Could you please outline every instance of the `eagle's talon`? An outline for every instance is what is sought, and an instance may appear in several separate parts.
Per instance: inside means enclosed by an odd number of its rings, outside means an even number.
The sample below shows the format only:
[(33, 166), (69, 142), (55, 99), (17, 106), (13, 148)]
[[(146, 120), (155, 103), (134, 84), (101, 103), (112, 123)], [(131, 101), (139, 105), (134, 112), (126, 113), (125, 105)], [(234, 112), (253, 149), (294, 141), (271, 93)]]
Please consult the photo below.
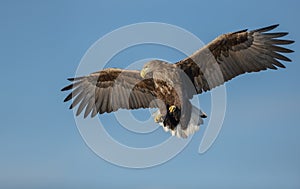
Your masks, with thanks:
[(173, 105), (169, 107), (169, 112), (171, 113), (175, 112), (176, 108), (176, 107), (177, 106)]
[(161, 114), (158, 114), (154, 119), (155, 122), (158, 123), (163, 122), (164, 118), (165, 117)]

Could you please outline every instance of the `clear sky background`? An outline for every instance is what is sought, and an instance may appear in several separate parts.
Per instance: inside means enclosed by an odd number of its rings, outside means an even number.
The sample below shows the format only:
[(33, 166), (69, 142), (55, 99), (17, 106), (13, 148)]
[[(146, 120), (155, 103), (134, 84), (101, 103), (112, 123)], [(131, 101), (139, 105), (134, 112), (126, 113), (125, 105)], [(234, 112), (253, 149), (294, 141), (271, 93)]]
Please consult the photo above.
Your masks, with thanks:
[[(136, 188), (153, 189), (168, 188), (172, 189), (183, 188), (252, 188), (293, 189), (300, 188), (300, 89), (298, 83), (300, 79), (299, 26), (299, 1), (217, 1), (213, 0), (207, 1), (111, 1), (20, 1), (0, 0), (0, 74), (1, 80), (0, 105), (0, 188), (61, 188), (65, 189), (88, 188)], [(67, 83), (66, 78), (73, 76), (81, 58), (89, 47), (99, 38), (119, 27), (145, 21), (162, 22), (177, 25), (191, 32), (207, 43), (220, 34), (246, 28), (252, 29), (277, 23), (281, 24), (277, 31), (290, 31), (289, 38), (297, 42), (289, 47), (296, 51), (289, 55), (294, 63), (286, 63), (287, 69), (246, 75), (233, 80), (227, 84), (227, 111), (223, 127), (217, 140), (207, 153), (199, 155), (197, 151), (204, 129), (198, 132), (187, 147), (178, 156), (164, 164), (148, 169), (130, 169), (118, 167), (103, 160), (96, 155), (86, 146), (77, 129), (72, 112), (67, 109), (69, 105), (62, 102), (66, 94), (59, 91)], [(146, 47), (137, 49), (137, 53), (126, 53), (115, 59), (125, 61), (111, 63), (116, 66), (124, 67), (141, 54), (146, 58), (155, 56), (155, 52), (161, 51)], [(167, 50), (165, 57), (159, 53), (158, 58), (167, 58), (171, 61), (177, 61), (185, 56)], [(138, 144), (143, 137), (128, 140), (131, 145)], [(116, 126), (112, 132), (126, 132)], [(204, 109), (209, 113), (209, 106), (204, 102)], [(157, 140), (157, 135), (153, 138), (147, 136), (147, 140)], [(157, 130), (162, 136), (167, 136), (163, 131)], [(208, 99), (209, 94), (204, 94), (203, 99)]]

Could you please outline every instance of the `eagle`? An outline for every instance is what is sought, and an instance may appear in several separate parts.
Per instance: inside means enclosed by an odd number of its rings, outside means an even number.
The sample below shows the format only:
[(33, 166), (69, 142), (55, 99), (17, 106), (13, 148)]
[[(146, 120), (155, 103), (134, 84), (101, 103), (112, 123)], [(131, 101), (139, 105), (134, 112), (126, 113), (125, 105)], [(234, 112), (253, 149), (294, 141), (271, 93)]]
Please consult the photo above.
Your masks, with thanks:
[(141, 70), (129, 70), (114, 68), (107, 68), (84, 76), (67, 79), (72, 82), (60, 91), (71, 91), (64, 100), (64, 102), (73, 99), (69, 109), (71, 109), (78, 105), (76, 116), (82, 113), (85, 119), (90, 113), (91, 118), (99, 114), (108, 113), (123, 109), (156, 108), (157, 112), (153, 113), (154, 121), (162, 126), (166, 132), (167, 131), (180, 138), (186, 138), (197, 131), (207, 115), (199, 109), (191, 104), (190, 100), (196, 95), (210, 90), (241, 74), (271, 69), (286, 68), (280, 61), (292, 62), (282, 53), (290, 53), (294, 51), (281, 46), (291, 44), (295, 41), (280, 38), (287, 35), (289, 32), (268, 32), (278, 27), (278, 24), (250, 31), (246, 29), (221, 35), (186, 58), (175, 63), (170, 63), (160, 60), (152, 60), (146, 63)]

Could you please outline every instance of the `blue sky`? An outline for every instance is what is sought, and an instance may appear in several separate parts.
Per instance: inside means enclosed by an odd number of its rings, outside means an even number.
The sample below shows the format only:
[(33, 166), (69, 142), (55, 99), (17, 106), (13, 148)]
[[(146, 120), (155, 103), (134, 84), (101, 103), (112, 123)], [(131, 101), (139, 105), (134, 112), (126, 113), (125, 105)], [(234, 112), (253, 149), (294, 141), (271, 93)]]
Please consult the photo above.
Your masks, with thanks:
[[(300, 99), (299, 76), (300, 65), (299, 42), (300, 28), (297, 19), (299, 15), (299, 1), (220, 1), (155, 1), (64, 1), (2, 1), (0, 5), (1, 90), (0, 129), (0, 188), (104, 188), (142, 188), (149, 189), (172, 188), (272, 188), (300, 188), (300, 182), (300, 140), (299, 113)], [(207, 153), (200, 155), (196, 152), (204, 130), (197, 133), (189, 144), (178, 156), (164, 164), (148, 169), (129, 169), (116, 166), (101, 159), (86, 146), (77, 129), (72, 112), (68, 110), (68, 105), (62, 102), (66, 94), (59, 91), (67, 83), (66, 78), (73, 76), (82, 57), (90, 46), (102, 36), (122, 26), (149, 21), (173, 24), (188, 30), (207, 43), (219, 34), (246, 28), (252, 29), (277, 23), (281, 24), (278, 30), (290, 32), (289, 38), (297, 42), (290, 46), (296, 52), (289, 55), (294, 63), (286, 63), (287, 69), (283, 69), (238, 77), (227, 84), (227, 109), (224, 124), (220, 134), (213, 146)], [(142, 46), (134, 52), (121, 55), (113, 60), (121, 60), (125, 62), (113, 62), (114, 66), (124, 67), (137, 57), (136, 54), (155, 56), (155, 52), (163, 51)], [(165, 58), (175, 61), (184, 58), (182, 54), (166, 50)], [(130, 144), (138, 144), (144, 137), (128, 138)], [(203, 108), (210, 109), (205, 100), (209, 98), (209, 93), (203, 95)], [(115, 126), (111, 133), (124, 132)], [(153, 139), (147, 135), (147, 140), (158, 139), (157, 135)]]

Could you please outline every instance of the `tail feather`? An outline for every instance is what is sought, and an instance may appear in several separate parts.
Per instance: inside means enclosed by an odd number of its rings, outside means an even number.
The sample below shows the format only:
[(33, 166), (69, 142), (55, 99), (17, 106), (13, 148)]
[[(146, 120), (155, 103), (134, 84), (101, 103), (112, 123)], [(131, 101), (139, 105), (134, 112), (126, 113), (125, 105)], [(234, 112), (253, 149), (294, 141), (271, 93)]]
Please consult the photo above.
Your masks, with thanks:
[[(191, 135), (198, 131), (200, 129), (200, 125), (203, 124), (203, 118), (207, 117), (206, 114), (196, 107), (194, 105), (192, 108), (192, 112), (190, 121), (187, 128), (186, 129), (182, 129), (181, 125), (179, 123), (177, 126), (174, 130), (169, 129), (168, 127), (164, 126), (163, 122), (159, 122), (159, 126), (160, 124), (163, 128), (165, 132), (170, 132), (172, 136), (175, 136), (179, 138), (186, 138)], [(152, 116), (155, 117), (160, 114), (160, 111), (158, 110), (155, 112), (154, 112)]]

